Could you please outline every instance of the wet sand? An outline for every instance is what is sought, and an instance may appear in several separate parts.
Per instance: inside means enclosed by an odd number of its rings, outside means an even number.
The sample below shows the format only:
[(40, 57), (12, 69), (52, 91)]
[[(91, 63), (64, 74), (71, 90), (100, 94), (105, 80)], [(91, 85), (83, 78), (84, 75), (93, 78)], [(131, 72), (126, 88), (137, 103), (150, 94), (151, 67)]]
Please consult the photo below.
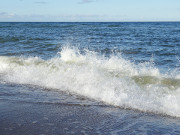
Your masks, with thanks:
[(40, 103), (25, 102), (4, 100), (0, 100), (0, 131), (1, 135), (58, 135), (75, 134), (79, 135), (88, 134), (104, 134), (102, 135), (109, 134), (168, 134), (180, 134), (180, 119), (152, 114), (145, 113), (122, 109), (109, 106), (97, 106), (74, 104), (65, 104), (57, 103), (59, 104), (45, 103)]

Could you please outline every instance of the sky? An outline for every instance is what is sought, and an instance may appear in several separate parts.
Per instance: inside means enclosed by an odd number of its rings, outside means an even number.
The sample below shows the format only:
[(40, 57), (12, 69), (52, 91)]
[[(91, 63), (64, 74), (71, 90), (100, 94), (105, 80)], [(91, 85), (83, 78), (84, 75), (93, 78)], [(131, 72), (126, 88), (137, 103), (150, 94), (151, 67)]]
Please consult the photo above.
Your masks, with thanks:
[(180, 21), (180, 0), (0, 0), (0, 22), (131, 22), (138, 21), (136, 22), (147, 21)]

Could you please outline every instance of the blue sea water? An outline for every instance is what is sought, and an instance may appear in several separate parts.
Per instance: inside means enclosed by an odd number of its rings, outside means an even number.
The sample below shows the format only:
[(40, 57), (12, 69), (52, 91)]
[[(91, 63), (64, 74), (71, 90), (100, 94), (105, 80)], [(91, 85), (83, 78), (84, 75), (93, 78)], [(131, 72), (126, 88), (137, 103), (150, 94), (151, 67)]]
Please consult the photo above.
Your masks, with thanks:
[[(23, 102), (37, 103), (63, 104), (75, 106), (77, 105), (94, 106), (94, 111), (97, 110), (101, 114), (107, 109), (109, 114), (113, 119), (111, 124), (104, 122), (110, 120), (108, 116), (103, 118), (104, 124), (97, 125), (100, 133), (123, 134), (138, 134), (142, 131), (142, 134), (180, 134), (180, 39), (180, 22), (134, 22), (106, 23), (102, 22), (94, 23), (87, 22), (71, 23), (27, 23), (5, 22), (0, 24), (0, 101)], [(122, 122), (131, 124), (131, 119), (136, 114), (137, 120), (133, 125), (117, 126)], [(140, 129), (136, 128), (141, 126), (146, 125)], [(78, 133), (77, 128), (73, 133)], [(154, 130), (153, 124), (157, 126)], [(130, 118), (123, 118), (128, 115)], [(115, 121), (118, 117), (120, 121)], [(107, 130), (102, 129), (107, 126)], [(119, 131), (123, 128), (123, 131)]]

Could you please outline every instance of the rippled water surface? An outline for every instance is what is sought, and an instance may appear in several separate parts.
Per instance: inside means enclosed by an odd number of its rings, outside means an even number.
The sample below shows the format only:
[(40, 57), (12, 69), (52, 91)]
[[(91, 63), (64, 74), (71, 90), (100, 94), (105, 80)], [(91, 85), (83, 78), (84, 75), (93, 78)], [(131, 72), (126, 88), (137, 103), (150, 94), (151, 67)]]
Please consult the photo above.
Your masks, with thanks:
[[(0, 122), (4, 125), (0, 129), (4, 134), (21, 134), (26, 131), (29, 134), (53, 134), (84, 134), (82, 133), (94, 134), (180, 134), (180, 122), (180, 22), (159, 22), (155, 23), (151, 23), (0, 23), (0, 99), (1, 115)], [(38, 123), (42, 126), (39, 131), (35, 128)]]

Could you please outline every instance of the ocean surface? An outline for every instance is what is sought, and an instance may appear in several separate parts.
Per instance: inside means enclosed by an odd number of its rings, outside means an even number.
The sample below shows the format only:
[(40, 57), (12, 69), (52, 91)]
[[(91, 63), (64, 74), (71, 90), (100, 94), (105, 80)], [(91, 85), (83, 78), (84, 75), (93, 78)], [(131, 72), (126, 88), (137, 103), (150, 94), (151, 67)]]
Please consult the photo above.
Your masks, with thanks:
[(180, 22), (150, 22), (90, 23), (13, 23), (4, 22), (0, 24), (0, 126), (0, 133), (5, 134), (102, 134), (180, 134)]

